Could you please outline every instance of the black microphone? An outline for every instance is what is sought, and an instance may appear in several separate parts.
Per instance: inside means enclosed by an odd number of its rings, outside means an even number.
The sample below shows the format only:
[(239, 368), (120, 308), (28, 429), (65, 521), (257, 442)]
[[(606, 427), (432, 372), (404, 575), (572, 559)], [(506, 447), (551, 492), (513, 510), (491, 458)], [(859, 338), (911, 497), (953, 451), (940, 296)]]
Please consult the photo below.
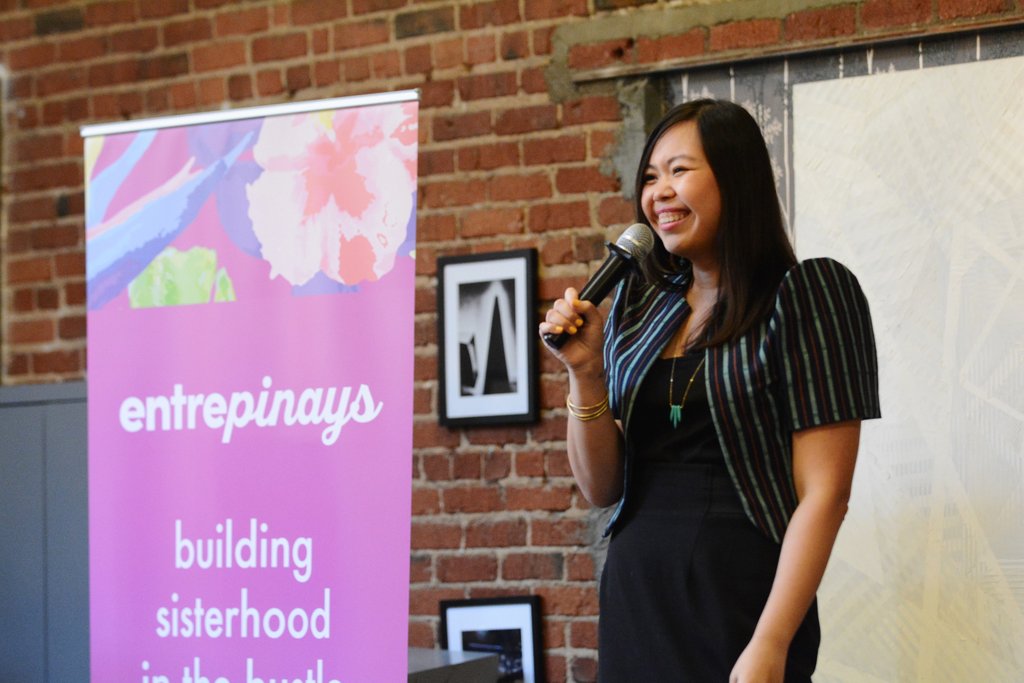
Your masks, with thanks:
[[(614, 243), (607, 243), (609, 250), (608, 257), (598, 270), (588, 281), (580, 292), (579, 299), (591, 302), (596, 305), (602, 301), (637, 262), (645, 258), (654, 246), (654, 237), (650, 228), (640, 223), (635, 223), (627, 228)], [(548, 346), (557, 349), (561, 348), (570, 336), (567, 331), (559, 334), (545, 333), (542, 338)]]

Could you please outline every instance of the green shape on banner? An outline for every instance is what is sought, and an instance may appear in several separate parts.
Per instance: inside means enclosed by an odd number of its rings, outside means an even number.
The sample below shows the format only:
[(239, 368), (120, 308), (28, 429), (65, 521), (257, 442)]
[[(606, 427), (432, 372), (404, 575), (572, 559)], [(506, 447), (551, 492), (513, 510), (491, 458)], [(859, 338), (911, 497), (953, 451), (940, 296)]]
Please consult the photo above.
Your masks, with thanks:
[(233, 284), (224, 267), (217, 270), (217, 256), (214, 250), (201, 247), (194, 247), (186, 251), (180, 251), (173, 247), (167, 247), (129, 285), (129, 298), (132, 308), (144, 308), (209, 303), (213, 293), (213, 301), (219, 302), (236, 300)]
[(228, 302), (236, 300), (236, 296), (232, 281), (227, 272), (223, 267), (217, 270), (214, 286), (214, 302)]

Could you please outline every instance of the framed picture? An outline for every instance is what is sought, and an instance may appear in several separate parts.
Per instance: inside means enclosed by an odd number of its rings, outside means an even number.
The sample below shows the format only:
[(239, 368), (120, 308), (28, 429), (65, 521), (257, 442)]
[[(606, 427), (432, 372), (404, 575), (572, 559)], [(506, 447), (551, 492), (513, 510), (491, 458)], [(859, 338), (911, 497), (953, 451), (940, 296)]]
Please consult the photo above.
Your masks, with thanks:
[(499, 683), (543, 683), (545, 678), (542, 653), (540, 596), (517, 596), (481, 599), (440, 601), (440, 641), (442, 649), (461, 652), (469, 651), (495, 653), (499, 655)]
[(536, 250), (528, 249), (473, 255), (438, 258), (439, 422), (448, 426), (460, 426), (534, 422), (537, 418), (535, 312)]

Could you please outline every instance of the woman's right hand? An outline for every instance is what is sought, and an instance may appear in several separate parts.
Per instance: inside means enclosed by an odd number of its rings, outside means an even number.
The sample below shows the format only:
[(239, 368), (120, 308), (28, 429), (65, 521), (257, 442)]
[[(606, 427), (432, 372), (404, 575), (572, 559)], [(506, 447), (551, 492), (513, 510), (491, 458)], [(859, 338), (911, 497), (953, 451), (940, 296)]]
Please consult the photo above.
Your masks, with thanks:
[(577, 290), (571, 287), (566, 289), (562, 298), (555, 300), (538, 328), (542, 339), (545, 334), (559, 335), (564, 332), (570, 336), (560, 349), (555, 349), (545, 343), (545, 347), (572, 372), (583, 371), (603, 370), (604, 318), (596, 306), (590, 302), (579, 299)]

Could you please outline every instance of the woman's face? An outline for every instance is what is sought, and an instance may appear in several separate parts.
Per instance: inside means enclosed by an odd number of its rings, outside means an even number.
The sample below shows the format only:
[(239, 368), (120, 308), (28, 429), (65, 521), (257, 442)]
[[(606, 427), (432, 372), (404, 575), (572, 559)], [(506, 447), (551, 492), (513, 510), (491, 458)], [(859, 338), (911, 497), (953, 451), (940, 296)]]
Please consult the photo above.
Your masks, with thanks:
[(666, 249), (674, 255), (689, 259), (697, 266), (715, 260), (714, 248), (721, 210), (721, 196), (716, 179), (706, 158), (695, 121), (684, 121), (669, 128), (655, 144), (644, 177), (641, 205), (645, 215)]

